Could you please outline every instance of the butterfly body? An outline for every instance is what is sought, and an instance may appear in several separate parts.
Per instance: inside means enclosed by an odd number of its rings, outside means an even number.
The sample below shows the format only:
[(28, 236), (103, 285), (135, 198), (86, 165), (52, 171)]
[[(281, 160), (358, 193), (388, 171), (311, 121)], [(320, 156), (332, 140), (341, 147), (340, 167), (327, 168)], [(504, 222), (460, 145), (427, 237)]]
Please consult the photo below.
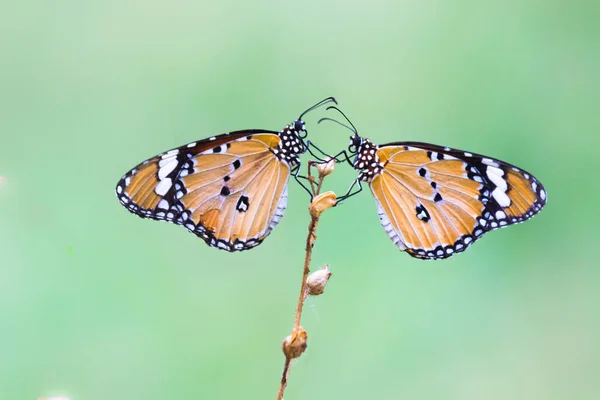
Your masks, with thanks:
[(280, 131), (256, 130), (246, 130), (227, 133), (182, 146), (160, 154), (143, 162), (124, 175), (117, 185), (116, 192), (121, 204), (140, 217), (166, 221), (181, 225), (204, 240), (208, 245), (227, 251), (241, 251), (257, 246), (279, 222), (286, 208), (288, 180), (293, 169), (299, 166), (299, 156), (307, 149), (301, 137), (306, 133), (303, 121), (297, 120)]
[(359, 171), (358, 179), (365, 182), (371, 182), (373, 178), (380, 174), (386, 164), (381, 162), (377, 154), (379, 147), (368, 139), (362, 139), (357, 142), (353, 142), (353, 145), (357, 146), (357, 153), (352, 166)]
[(377, 145), (356, 135), (351, 138), (350, 152), (355, 154), (353, 165), (359, 172), (357, 180), (368, 183), (376, 202), (381, 223), (387, 234), (400, 249), (417, 258), (428, 259), (442, 259), (463, 251), (487, 232), (527, 220), (540, 211), (547, 201), (544, 187), (533, 175), (508, 163), (477, 154), (419, 142), (401, 142)]

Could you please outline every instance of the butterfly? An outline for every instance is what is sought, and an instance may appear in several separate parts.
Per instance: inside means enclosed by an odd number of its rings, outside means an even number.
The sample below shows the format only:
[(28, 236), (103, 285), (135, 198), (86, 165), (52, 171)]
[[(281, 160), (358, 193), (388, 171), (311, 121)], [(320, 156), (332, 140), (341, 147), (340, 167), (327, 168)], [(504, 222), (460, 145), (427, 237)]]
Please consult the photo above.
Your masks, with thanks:
[(157, 155), (139, 164), (124, 175), (116, 186), (116, 194), (121, 204), (131, 212), (143, 218), (166, 221), (183, 226), (206, 242), (209, 246), (231, 252), (247, 250), (258, 245), (267, 237), (283, 216), (287, 203), (288, 181), (291, 174), (299, 183), (300, 155), (308, 151), (312, 154), (311, 147), (323, 152), (306, 139), (307, 131), (302, 116), (327, 103), (337, 103), (332, 96), (311, 107), (301, 114), (299, 118), (279, 131), (256, 129), (234, 131), (187, 144)]
[(414, 257), (422, 259), (444, 259), (463, 251), (489, 231), (528, 220), (540, 211), (546, 203), (547, 194), (542, 184), (531, 174), (509, 163), (478, 154), (420, 142), (397, 142), (379, 145), (359, 136), (355, 127), (337, 107), (327, 107), (337, 109), (352, 127), (329, 118), (320, 119), (335, 121), (354, 132), (345, 158), (359, 173), (346, 195), (338, 197), (338, 203), (362, 190), (361, 182), (367, 182), (376, 201), (380, 221), (386, 233), (398, 248)]

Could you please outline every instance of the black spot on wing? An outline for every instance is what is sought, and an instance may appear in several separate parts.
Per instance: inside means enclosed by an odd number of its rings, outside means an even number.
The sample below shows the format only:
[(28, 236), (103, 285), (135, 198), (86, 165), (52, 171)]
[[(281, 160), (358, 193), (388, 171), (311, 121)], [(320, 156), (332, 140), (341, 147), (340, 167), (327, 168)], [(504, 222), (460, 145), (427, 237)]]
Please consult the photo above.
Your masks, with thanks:
[(430, 219), (430, 215), (427, 210), (422, 204), (418, 204), (416, 207), (416, 217), (425, 222), (428, 222)]
[(241, 196), (236, 205), (236, 210), (239, 212), (245, 212), (248, 210), (249, 206), (249, 199), (247, 196), (243, 195), (244, 196)]

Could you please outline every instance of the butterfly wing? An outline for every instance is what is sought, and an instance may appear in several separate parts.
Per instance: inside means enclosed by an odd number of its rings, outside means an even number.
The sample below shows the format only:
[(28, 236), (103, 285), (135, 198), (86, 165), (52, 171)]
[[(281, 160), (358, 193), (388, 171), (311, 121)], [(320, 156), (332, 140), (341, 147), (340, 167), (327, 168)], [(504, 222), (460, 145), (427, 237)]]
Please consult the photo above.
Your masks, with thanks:
[(419, 142), (400, 142), (380, 146), (376, 153), (383, 166), (381, 173), (374, 177), (369, 185), (376, 200), (381, 222), (386, 232), (398, 247), (415, 257), (425, 259), (441, 259), (463, 251), (485, 233), (492, 230), (527, 220), (540, 211), (546, 202), (546, 193), (541, 183), (531, 174), (510, 164), (481, 155)]
[(208, 245), (231, 252), (244, 250), (257, 246), (277, 224), (283, 215), (287, 202), (287, 186), (290, 173), (289, 166), (277, 158), (272, 150), (278, 146), (280, 139), (276, 131), (246, 130), (221, 135), (198, 142), (188, 144), (161, 154), (143, 162), (124, 175), (117, 185), (116, 192), (121, 203), (131, 212), (141, 217), (167, 221), (183, 226), (204, 240)]

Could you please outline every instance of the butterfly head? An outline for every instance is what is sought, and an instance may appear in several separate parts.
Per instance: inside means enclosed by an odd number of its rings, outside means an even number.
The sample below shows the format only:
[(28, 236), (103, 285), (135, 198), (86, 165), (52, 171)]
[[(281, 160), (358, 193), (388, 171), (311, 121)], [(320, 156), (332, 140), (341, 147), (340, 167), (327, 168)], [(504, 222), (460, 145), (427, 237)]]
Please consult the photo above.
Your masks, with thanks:
[(350, 143), (348, 149), (348, 150), (352, 155), (356, 155), (359, 151), (363, 142), (363, 139), (357, 134), (356, 134), (350, 137)]
[(292, 123), (290, 127), (293, 129), (294, 133), (300, 137), (301, 139), (305, 139), (307, 137), (308, 133), (306, 129), (305, 123), (303, 120), (299, 119)]
[(338, 103), (332, 96), (321, 101), (304, 111), (296, 120), (289, 124), (281, 131), (278, 134), (280, 141), (279, 145), (273, 151), (279, 159), (286, 162), (291, 165), (295, 165), (299, 163), (299, 155), (305, 153), (307, 150), (307, 146), (303, 139), (307, 138), (308, 134), (303, 117), (308, 113), (324, 105), (332, 102), (336, 104)]

